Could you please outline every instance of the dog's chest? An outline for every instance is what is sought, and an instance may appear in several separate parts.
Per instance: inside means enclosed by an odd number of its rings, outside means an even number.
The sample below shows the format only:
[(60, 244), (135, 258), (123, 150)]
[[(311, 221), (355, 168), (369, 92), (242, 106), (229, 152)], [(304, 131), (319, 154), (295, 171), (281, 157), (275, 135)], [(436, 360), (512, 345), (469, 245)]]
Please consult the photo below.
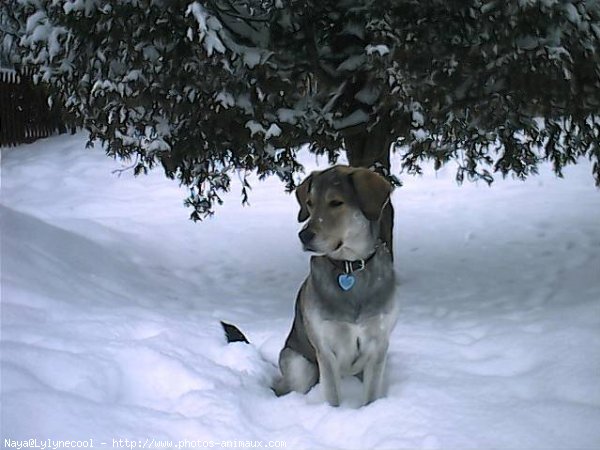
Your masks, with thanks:
[(335, 362), (342, 374), (356, 374), (362, 371), (369, 360), (387, 349), (390, 334), (397, 320), (398, 310), (394, 295), (394, 273), (388, 254), (378, 253), (366, 269), (355, 274), (356, 282), (350, 290), (342, 290), (337, 281), (339, 273), (325, 258), (312, 258), (311, 263), (311, 274), (307, 280), (301, 300), (302, 312), (309, 339), (317, 351), (326, 351)]
[(312, 317), (311, 320), (314, 326), (313, 333), (318, 342), (317, 346), (324, 350), (331, 352), (342, 374), (356, 374), (362, 371), (369, 359), (386, 350), (390, 334), (396, 322), (397, 312), (395, 308), (390, 311), (363, 319), (355, 323), (331, 320), (326, 320), (321, 317)]

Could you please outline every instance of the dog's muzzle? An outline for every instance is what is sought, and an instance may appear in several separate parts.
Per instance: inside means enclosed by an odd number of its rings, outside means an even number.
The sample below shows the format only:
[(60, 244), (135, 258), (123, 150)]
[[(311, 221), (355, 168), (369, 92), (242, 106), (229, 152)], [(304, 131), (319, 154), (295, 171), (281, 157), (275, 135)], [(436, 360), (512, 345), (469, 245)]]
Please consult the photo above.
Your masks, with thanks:
[(303, 245), (306, 250), (310, 250), (310, 244), (314, 237), (315, 237), (315, 233), (311, 230), (308, 228), (303, 228), (299, 233), (299, 238)]

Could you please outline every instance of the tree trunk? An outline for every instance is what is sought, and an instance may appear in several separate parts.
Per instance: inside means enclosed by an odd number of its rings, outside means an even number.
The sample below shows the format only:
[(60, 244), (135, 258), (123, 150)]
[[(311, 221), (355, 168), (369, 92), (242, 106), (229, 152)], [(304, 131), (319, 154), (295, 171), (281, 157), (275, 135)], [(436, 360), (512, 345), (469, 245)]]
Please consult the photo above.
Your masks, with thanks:
[[(378, 173), (383, 174), (382, 172), (390, 173), (390, 150), (393, 139), (389, 124), (384, 122), (377, 125), (370, 132), (365, 129), (358, 131), (352, 131), (348, 130), (345, 134), (344, 138), (347, 156), (350, 166), (357, 167), (375, 168)], [(381, 240), (386, 243), (393, 257), (393, 235), (394, 213), (393, 205), (389, 202), (384, 209), (382, 213), (380, 232)]]

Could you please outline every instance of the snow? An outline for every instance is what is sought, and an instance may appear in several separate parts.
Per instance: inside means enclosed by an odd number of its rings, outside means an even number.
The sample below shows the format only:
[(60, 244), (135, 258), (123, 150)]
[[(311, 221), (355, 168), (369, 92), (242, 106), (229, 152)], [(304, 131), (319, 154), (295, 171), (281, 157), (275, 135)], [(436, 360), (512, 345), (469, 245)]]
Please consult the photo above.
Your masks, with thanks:
[(252, 69), (258, 65), (261, 61), (262, 56), (263, 52), (258, 49), (246, 47), (242, 53), (242, 57), (245, 65), (249, 68)]
[(362, 55), (354, 55), (349, 57), (340, 64), (338, 66), (335, 70), (339, 72), (344, 71), (355, 71), (364, 65), (366, 58)]
[(254, 120), (250, 120), (246, 122), (245, 127), (250, 130), (250, 135), (251, 137), (259, 133), (265, 134), (265, 130), (263, 126), (258, 122)]
[(277, 110), (277, 117), (280, 122), (286, 123), (294, 125), (297, 123), (299, 118), (303, 116), (304, 112), (305, 111), (285, 108), (281, 108)]
[(425, 120), (420, 103), (414, 102), (412, 102), (411, 105), (412, 121), (412, 125), (416, 127), (424, 126)]
[(60, 53), (62, 47), (60, 42), (61, 36), (67, 34), (67, 28), (60, 26), (53, 26), (48, 20), (46, 13), (40, 10), (28, 17), (26, 23), (26, 31), (30, 36), (21, 38), (21, 44), (32, 48), (41, 43), (45, 44), (48, 54), (51, 59)]
[(367, 55), (371, 55), (377, 52), (380, 56), (384, 56), (391, 52), (388, 46), (383, 44), (379, 44), (377, 45), (367, 45), (365, 49), (367, 54)]
[(422, 142), (429, 138), (431, 135), (428, 131), (422, 128), (414, 128), (416, 129), (411, 129), (410, 132), (414, 139), (418, 142)]
[(369, 117), (368, 113), (361, 109), (357, 109), (347, 116), (340, 119), (334, 121), (334, 129), (339, 130), (352, 127), (368, 121)]
[(570, 21), (576, 25), (580, 25), (581, 21), (581, 17), (576, 7), (573, 3), (568, 2), (564, 4), (564, 10), (569, 20)]
[(235, 104), (235, 100), (234, 96), (230, 93), (225, 91), (222, 91), (216, 95), (215, 101), (220, 103), (220, 104), (223, 108), (227, 109), (234, 106)]
[(280, 127), (276, 124), (272, 123), (266, 131), (265, 136), (265, 140), (267, 140), (271, 138), (272, 137), (276, 137), (280, 136), (282, 131)]
[[(225, 53), (225, 47), (218, 34), (222, 27), (221, 23), (213, 16), (211, 16), (199, 2), (193, 2), (188, 5), (186, 12), (186, 15), (192, 15), (198, 24), (198, 29), (199, 39), (203, 44), (208, 56), (212, 56), (214, 51), (218, 53)], [(190, 36), (189, 31), (188, 33), (188, 39)]]
[(74, 11), (80, 11), (84, 9), (85, 4), (84, 4), (83, 0), (79, 0), (71, 1), (67, 0), (63, 5), (63, 9), (65, 13), (65, 14), (69, 14)]
[(374, 85), (368, 85), (354, 95), (354, 97), (359, 101), (367, 105), (373, 105), (380, 96), (380, 91)]
[(538, 37), (530, 35), (525, 35), (516, 39), (516, 43), (517, 47), (526, 50), (533, 50), (537, 48), (540, 44), (540, 40)]
[[(112, 173), (122, 166), (96, 149), (86, 150), (83, 135), (57, 137), (2, 151), (2, 340), (2, 444), (5, 439), (94, 439), (94, 447), (111, 447), (119, 438), (140, 446), (153, 439), (177, 444), (181, 441), (283, 441), (287, 448), (597, 448), (600, 443), (600, 226), (600, 195), (593, 185), (589, 161), (565, 170), (565, 179), (556, 179), (545, 166), (529, 181), (499, 180), (491, 187), (475, 184), (455, 185), (452, 167), (436, 172), (426, 166), (423, 178), (404, 178), (404, 186), (396, 191), (395, 265), (399, 276), (398, 297), (403, 309), (391, 340), (387, 373), (387, 397), (358, 409), (360, 381), (345, 379), (343, 406), (334, 409), (324, 403), (319, 385), (306, 396), (293, 394), (277, 399), (269, 389), (279, 351), (289, 329), (296, 291), (307, 271), (308, 257), (298, 245), (295, 200), (275, 178), (253, 183), (250, 207), (240, 207), (238, 184), (214, 218), (195, 225), (181, 202), (186, 192), (157, 171), (136, 179), (130, 172)], [(225, 343), (218, 320), (236, 323), (246, 334), (253, 345)], [(304, 155), (307, 171), (316, 168), (313, 155)]]
[(264, 135), (264, 139), (267, 140), (272, 137), (276, 137), (280, 135), (282, 131), (280, 127), (274, 123), (270, 125), (268, 129), (266, 129), (259, 123), (253, 120), (246, 121), (245, 127), (250, 130), (250, 135), (251, 137), (259, 133)]

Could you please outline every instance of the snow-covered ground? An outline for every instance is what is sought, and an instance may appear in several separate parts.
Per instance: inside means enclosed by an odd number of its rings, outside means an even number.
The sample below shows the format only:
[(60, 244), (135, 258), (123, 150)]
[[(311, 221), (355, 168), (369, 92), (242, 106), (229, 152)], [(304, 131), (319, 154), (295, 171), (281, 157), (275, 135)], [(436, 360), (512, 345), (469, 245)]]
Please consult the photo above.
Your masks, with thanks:
[[(319, 386), (306, 396), (293, 394), (277, 399), (268, 388), (276, 360), (290, 325), (296, 291), (307, 272), (308, 258), (297, 241), (296, 202), (275, 179), (254, 183), (250, 207), (239, 206), (239, 191), (233, 190), (214, 218), (194, 225), (182, 203), (186, 192), (157, 171), (136, 179), (129, 173), (112, 174), (121, 164), (105, 157), (101, 150), (85, 150), (83, 135), (55, 137), (2, 152), (2, 311), (2, 401), (1, 446), (5, 439), (91, 439), (96, 448), (111, 447), (115, 438), (140, 446), (162, 441), (237, 441), (284, 441), (287, 448), (600, 448), (600, 192), (594, 188), (588, 161), (568, 169), (564, 180), (555, 178), (546, 167), (526, 182), (499, 179), (492, 188), (471, 183), (457, 188), (450, 169), (404, 180), (405, 186), (394, 193), (396, 264), (402, 313), (392, 338), (387, 375), (388, 397), (358, 409), (359, 381), (345, 380), (343, 406), (335, 409), (323, 403)], [(218, 323), (221, 318), (239, 325), (254, 345), (226, 344)], [(314, 168), (312, 156), (303, 159)]]

